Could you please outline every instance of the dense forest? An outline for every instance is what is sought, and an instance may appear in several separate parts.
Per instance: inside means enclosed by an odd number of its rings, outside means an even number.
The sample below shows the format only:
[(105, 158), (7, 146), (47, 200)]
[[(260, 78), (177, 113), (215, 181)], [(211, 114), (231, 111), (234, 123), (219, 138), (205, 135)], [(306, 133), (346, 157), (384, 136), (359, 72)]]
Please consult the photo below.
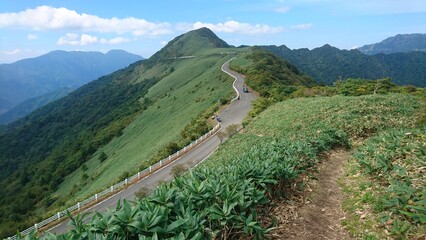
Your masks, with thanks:
[(364, 54), (357, 50), (340, 50), (327, 44), (322, 47), (311, 50), (307, 49), (298, 49), (292, 50), (284, 45), (281, 46), (263, 46), (263, 48), (268, 50), (285, 59), (296, 66), (300, 70), (304, 72), (320, 83), (330, 85), (340, 78), (344, 79), (351, 78), (377, 79), (382, 78), (390, 78), (398, 85), (412, 85), (420, 87), (426, 87), (426, 67), (426, 52), (416, 52), (387, 54), (379, 54), (371, 56)]

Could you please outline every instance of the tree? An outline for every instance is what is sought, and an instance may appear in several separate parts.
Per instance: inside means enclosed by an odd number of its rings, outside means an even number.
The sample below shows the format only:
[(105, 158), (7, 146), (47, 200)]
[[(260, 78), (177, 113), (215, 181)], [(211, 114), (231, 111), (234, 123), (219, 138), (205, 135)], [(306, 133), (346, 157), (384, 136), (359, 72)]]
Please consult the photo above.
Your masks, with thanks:
[(108, 157), (105, 152), (102, 151), (99, 156), (98, 158), (101, 163), (105, 161)]

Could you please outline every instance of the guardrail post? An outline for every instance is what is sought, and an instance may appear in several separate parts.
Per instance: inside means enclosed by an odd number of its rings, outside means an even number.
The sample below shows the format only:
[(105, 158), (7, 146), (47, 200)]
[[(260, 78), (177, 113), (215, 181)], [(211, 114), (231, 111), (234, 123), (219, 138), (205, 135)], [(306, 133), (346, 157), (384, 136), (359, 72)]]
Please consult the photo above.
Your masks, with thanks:
[(110, 189), (112, 193), (114, 190), (114, 186), (111, 186)]
[(98, 199), (98, 194), (95, 194), (95, 200), (97, 203)]
[(185, 152), (187, 149), (187, 147), (185, 146), (183, 151)]
[(138, 178), (140, 178), (140, 172), (137, 173)]
[(177, 156), (179, 156), (180, 152), (181, 151), (177, 151)]
[(152, 172), (152, 166), (149, 166), (149, 172)]
[(61, 215), (59, 211), (57, 214), (57, 219), (60, 220)]
[(198, 139), (196, 139), (195, 144), (199, 143), (198, 142)]
[(128, 179), (126, 177), (125, 181), (125, 185), (129, 184), (128, 183)]
[(35, 230), (38, 230), (38, 225), (37, 222), (34, 226)]
[(80, 210), (80, 202), (78, 202), (77, 205), (78, 210)]
[(171, 158), (171, 155), (169, 155), (168, 159), (170, 162)]

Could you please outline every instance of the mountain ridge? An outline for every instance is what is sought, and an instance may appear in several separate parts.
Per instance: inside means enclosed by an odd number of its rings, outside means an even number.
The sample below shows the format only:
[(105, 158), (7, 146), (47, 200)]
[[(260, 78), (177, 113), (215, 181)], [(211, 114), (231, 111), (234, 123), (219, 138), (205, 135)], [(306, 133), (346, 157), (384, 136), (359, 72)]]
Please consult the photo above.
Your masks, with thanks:
[(365, 45), (356, 49), (368, 55), (372, 55), (381, 53), (388, 54), (402, 52), (404, 53), (414, 51), (426, 52), (426, 33), (416, 33), (412, 34), (400, 34), (387, 38), (380, 42), (372, 44)]

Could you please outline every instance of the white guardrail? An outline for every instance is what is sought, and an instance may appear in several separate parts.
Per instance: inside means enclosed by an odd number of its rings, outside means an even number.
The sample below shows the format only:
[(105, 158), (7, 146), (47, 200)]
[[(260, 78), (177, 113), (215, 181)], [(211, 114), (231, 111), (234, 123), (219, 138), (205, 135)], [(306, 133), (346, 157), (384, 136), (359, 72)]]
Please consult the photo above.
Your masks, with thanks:
[(238, 79), (237, 77), (226, 71), (225, 72), (224, 66), (228, 63), (236, 58), (237, 57), (233, 57), (222, 65), (221, 68), (222, 71), (230, 76), (235, 79), (232, 85), (235, 92), (236, 92), (237, 96), (230, 101), (232, 102), (240, 98), (240, 94), (238, 90), (235, 85), (235, 84)]
[[(86, 206), (96, 203), (101, 200), (104, 196), (109, 195), (120, 190), (125, 186), (138, 181), (144, 178), (154, 172), (169, 164), (180, 157), (187, 152), (198, 145), (205, 140), (216, 133), (220, 128), (220, 124), (217, 124), (213, 129), (196, 140), (175, 153), (165, 158), (130, 177), (82, 201), (62, 211), (58, 212), (52, 216), (48, 218), (21, 232), (22, 235), (24, 236), (28, 234), (34, 230), (38, 230), (43, 227), (55, 221), (60, 221), (66, 214), (68, 210), (70, 212), (79, 211)], [(10, 240), (14, 240), (18, 237), (15, 235), (6, 239)]]

